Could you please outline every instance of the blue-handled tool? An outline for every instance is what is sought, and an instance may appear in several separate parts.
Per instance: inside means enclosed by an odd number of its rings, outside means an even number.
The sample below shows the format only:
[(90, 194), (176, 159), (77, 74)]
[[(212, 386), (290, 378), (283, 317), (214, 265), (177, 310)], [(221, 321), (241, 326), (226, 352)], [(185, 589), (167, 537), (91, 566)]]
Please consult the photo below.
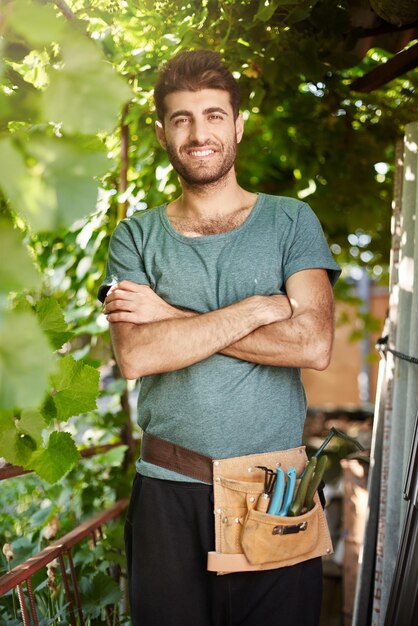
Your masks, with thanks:
[(283, 498), (285, 482), (284, 471), (280, 468), (278, 468), (276, 474), (276, 481), (274, 490), (273, 494), (268, 511), (268, 514), (275, 515), (277, 514), (281, 507)]
[(287, 480), (286, 489), (284, 497), (282, 506), (277, 515), (282, 516), (287, 516), (291, 502), (292, 502), (295, 490), (296, 482), (296, 471), (295, 467), (289, 467), (287, 474)]

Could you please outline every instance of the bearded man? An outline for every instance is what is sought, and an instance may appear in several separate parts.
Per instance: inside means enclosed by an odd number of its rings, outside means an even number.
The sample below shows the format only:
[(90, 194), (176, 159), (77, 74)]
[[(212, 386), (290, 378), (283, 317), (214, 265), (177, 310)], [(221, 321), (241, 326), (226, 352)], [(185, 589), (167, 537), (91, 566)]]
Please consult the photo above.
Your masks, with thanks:
[[(227, 459), (294, 449), (300, 446), (306, 411), (306, 401), (299, 368), (325, 369), (329, 363), (333, 337), (333, 309), (332, 286), (339, 274), (318, 221), (308, 205), (297, 200), (246, 191), (238, 183), (234, 164), (244, 128), (236, 81), (217, 53), (200, 50), (180, 53), (163, 67), (155, 92), (157, 138), (179, 176), (182, 194), (170, 203), (139, 212), (119, 223), (111, 239), (106, 277), (98, 293), (108, 317), (115, 356), (124, 377), (141, 380), (137, 421), (145, 433), (125, 528), (132, 621), (135, 626), (259, 626), (263, 623), (298, 626), (313, 626), (318, 623), (321, 599), (321, 560), (318, 556), (287, 566), (220, 574), (207, 570), (207, 554), (215, 551), (214, 514), (228, 525), (228, 512), (214, 509), (212, 479), (205, 469), (205, 459)], [(237, 528), (244, 518), (236, 517)]]

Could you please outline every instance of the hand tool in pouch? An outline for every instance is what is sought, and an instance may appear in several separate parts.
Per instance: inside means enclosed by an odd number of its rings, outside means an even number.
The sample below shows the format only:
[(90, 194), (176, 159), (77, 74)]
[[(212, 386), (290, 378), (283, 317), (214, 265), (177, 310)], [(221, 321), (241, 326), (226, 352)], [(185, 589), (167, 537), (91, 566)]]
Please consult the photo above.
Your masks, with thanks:
[(282, 469), (278, 467), (276, 474), (276, 482), (274, 492), (270, 504), (268, 511), (268, 514), (276, 515), (276, 511), (280, 510), (283, 498), (285, 482), (284, 473)]
[(328, 458), (325, 454), (319, 458), (314, 474), (311, 479), (307, 491), (305, 501), (302, 508), (302, 512), (311, 510), (314, 505), (314, 500), (313, 502), (314, 495), (318, 488), (321, 482), (327, 465)]
[(289, 508), (293, 499), (295, 490), (296, 482), (296, 471), (295, 467), (289, 467), (287, 474), (287, 480), (286, 489), (284, 497), (282, 506), (277, 515), (282, 516), (287, 516), (288, 514)]
[(258, 500), (256, 509), (261, 512), (265, 513), (269, 505), (271, 495), (274, 485), (276, 479), (276, 475), (273, 470), (264, 466), (255, 466), (259, 469), (261, 469), (265, 472), (264, 483), (264, 491), (260, 496)]
[(317, 463), (317, 457), (313, 456), (310, 460), (308, 464), (303, 473), (303, 476), (299, 484), (298, 490), (295, 498), (289, 509), (288, 515), (292, 517), (295, 516), (300, 515), (304, 504), (309, 484), (316, 467)]
[[(361, 451), (364, 451), (364, 447), (354, 438), (350, 436), (344, 432), (334, 427), (332, 427), (329, 434), (314, 455), (315, 457), (319, 458), (322, 454), (324, 450), (330, 442), (335, 436), (345, 440), (351, 443)], [(301, 480), (304, 475), (307, 468), (305, 469), (300, 476)]]

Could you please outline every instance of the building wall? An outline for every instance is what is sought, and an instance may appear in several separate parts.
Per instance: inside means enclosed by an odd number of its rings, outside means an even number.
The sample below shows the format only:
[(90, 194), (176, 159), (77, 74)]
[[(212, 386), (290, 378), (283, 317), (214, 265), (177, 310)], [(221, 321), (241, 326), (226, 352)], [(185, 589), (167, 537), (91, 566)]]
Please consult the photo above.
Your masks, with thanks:
[[(358, 328), (358, 320), (356, 316), (356, 307), (342, 302), (336, 302), (336, 318), (337, 322), (332, 359), (329, 367), (324, 371), (318, 371), (310, 369), (303, 370), (302, 377), (305, 386), (309, 407), (358, 407), (364, 404), (360, 397), (359, 376), (362, 364), (361, 345), (359, 341), (354, 342), (349, 340), (352, 332)], [(380, 322), (379, 326), (382, 330), (388, 308), (388, 289), (374, 288), (371, 293), (370, 306), (370, 312)], [(382, 331), (373, 334), (369, 341), (370, 377), (370, 402), (375, 402), (377, 376), (379, 356), (374, 346)]]

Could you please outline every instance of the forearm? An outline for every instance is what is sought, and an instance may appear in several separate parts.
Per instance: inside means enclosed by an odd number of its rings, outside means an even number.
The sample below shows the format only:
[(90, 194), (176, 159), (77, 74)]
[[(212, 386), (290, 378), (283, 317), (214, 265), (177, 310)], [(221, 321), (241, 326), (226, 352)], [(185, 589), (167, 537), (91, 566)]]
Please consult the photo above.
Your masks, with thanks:
[[(258, 364), (288, 367), (302, 367), (322, 370), (328, 366), (332, 347), (334, 330), (333, 315), (333, 307), (331, 301), (331, 307), (325, 307), (320, 313), (309, 311), (259, 327), (244, 337), (219, 351), (223, 355)], [(171, 312), (173, 316), (179, 319), (199, 315), (195, 312), (173, 308)], [(284, 296), (274, 297), (281, 300)]]
[(332, 320), (327, 320), (311, 315), (302, 315), (282, 321), (259, 328), (221, 351), (222, 354), (258, 364), (288, 367), (301, 367), (322, 370), (328, 366), (331, 354), (333, 338), (333, 325)]
[(144, 324), (111, 323), (111, 334), (116, 358), (124, 376), (131, 379), (153, 374), (177, 370), (201, 361), (235, 343), (262, 325), (273, 323), (279, 316), (267, 298), (255, 296), (221, 309), (201, 315), (181, 311), (182, 316)]
[[(328, 366), (332, 347), (334, 330), (333, 315), (327, 317), (309, 314), (278, 321), (258, 328), (239, 340), (220, 351), (223, 355), (258, 364), (288, 367), (302, 367), (322, 370)], [(198, 314), (190, 311), (177, 310), (177, 317), (192, 317)]]
[(327, 274), (324, 270), (305, 270), (291, 276), (286, 283), (287, 294), (292, 308), (292, 315), (287, 319), (256, 330), (241, 340), (223, 350), (223, 354), (237, 358), (261, 364), (277, 366), (310, 368), (322, 370), (328, 366), (331, 354), (334, 331), (334, 308), (332, 290)]

